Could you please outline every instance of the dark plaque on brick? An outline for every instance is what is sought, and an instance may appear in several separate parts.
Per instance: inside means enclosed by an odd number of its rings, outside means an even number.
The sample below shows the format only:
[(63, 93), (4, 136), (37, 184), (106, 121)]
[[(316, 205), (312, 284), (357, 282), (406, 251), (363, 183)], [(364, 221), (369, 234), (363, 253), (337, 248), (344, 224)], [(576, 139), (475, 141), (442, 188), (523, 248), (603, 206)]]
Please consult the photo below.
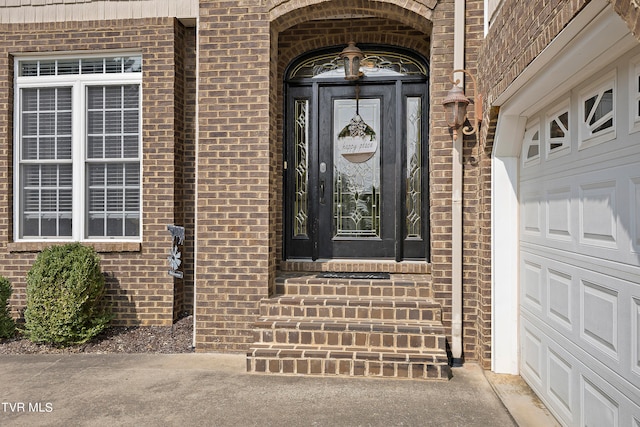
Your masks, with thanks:
[(167, 274), (177, 278), (183, 278), (184, 273), (181, 269), (182, 262), (181, 258), (182, 256), (181, 247), (183, 246), (185, 237), (185, 228), (181, 226), (170, 225), (166, 226), (172, 237), (172, 243), (169, 256), (167, 258), (169, 263), (170, 269)]

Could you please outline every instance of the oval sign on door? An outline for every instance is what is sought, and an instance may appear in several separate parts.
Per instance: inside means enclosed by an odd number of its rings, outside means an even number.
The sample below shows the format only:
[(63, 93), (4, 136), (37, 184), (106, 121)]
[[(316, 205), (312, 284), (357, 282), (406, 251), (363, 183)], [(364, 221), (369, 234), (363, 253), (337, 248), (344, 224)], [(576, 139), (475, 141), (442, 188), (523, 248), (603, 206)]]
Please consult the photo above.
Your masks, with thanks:
[(360, 163), (365, 162), (371, 158), (376, 152), (378, 148), (378, 143), (375, 131), (357, 114), (351, 120), (348, 125), (344, 127), (338, 136), (340, 154), (349, 161), (353, 163)]

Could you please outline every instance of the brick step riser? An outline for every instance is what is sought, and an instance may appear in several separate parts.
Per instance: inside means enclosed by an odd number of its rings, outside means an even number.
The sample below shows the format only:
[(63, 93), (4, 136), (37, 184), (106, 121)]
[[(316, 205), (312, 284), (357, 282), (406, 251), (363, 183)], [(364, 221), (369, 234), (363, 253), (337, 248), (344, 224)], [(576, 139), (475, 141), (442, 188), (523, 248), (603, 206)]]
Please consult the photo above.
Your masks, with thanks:
[(414, 352), (437, 351), (445, 348), (446, 337), (442, 335), (436, 335), (372, 332), (340, 331), (306, 331), (279, 329), (256, 329), (254, 333), (254, 344), (281, 344), (349, 347), (353, 346), (371, 348), (394, 348), (400, 350), (406, 350)]
[(442, 308), (434, 303), (430, 275), (393, 275), (386, 280), (322, 278), (304, 273), (280, 276), (276, 282), (276, 297), (263, 300), (260, 305), (261, 318), (254, 324), (254, 344), (247, 356), (247, 372), (283, 375), (305, 375), (436, 380), (448, 380), (451, 374), (446, 351), (446, 332), (442, 325)]
[(255, 373), (276, 374), (334, 376), (385, 378), (396, 378), (432, 380), (448, 380), (452, 374), (446, 361), (432, 363), (416, 362), (374, 361), (369, 360), (304, 358), (290, 359), (270, 358), (248, 357), (247, 362), (247, 371)]
[(441, 321), (441, 309), (439, 306), (435, 307), (419, 308), (405, 308), (403, 307), (387, 308), (339, 306), (303, 305), (289, 305), (267, 302), (260, 304), (260, 316), (270, 316), (300, 318), (325, 318), (340, 319), (398, 321)]
[(282, 295), (298, 295), (321, 296), (350, 296), (373, 297), (394, 297), (421, 298), (428, 299), (432, 298), (432, 290), (429, 284), (409, 286), (396, 284), (396, 285), (389, 284), (385, 285), (373, 283), (367, 284), (327, 284), (329, 283), (318, 284), (287, 282), (285, 283), (276, 283), (276, 293)]

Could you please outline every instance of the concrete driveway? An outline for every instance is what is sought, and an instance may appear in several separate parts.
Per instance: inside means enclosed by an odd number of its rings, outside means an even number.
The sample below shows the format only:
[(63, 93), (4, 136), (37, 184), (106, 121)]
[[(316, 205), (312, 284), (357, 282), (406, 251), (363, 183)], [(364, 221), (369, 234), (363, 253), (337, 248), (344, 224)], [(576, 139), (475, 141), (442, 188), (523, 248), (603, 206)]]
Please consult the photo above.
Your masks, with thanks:
[(91, 354), (0, 356), (0, 426), (114, 426), (119, 425), (134, 426), (188, 426), (515, 426), (513, 419), (477, 365), (470, 364), (454, 369), (452, 379), (447, 382), (431, 382), (369, 379), (266, 376), (245, 373), (245, 355), (199, 354)]

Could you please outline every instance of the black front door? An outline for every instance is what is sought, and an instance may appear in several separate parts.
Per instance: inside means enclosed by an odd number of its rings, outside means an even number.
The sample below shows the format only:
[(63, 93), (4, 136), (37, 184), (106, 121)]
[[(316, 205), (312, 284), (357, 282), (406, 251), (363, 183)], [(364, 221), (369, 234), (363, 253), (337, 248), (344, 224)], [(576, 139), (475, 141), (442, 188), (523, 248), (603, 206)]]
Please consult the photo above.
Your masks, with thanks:
[(426, 254), (427, 212), (426, 154), (423, 148), (426, 132), (424, 101), (426, 96), (425, 83), (388, 82), (341, 84), (317, 84), (307, 87), (291, 87), (288, 92), (285, 186), (285, 217), (286, 227), (285, 254), (287, 258), (329, 259), (333, 258), (424, 259)]
[(397, 190), (395, 175), (396, 160), (395, 103), (393, 85), (352, 85), (320, 88), (319, 135), (318, 177), (319, 193), (318, 216), (318, 257), (325, 258), (392, 258), (395, 253), (395, 226), (396, 220), (395, 203)]

